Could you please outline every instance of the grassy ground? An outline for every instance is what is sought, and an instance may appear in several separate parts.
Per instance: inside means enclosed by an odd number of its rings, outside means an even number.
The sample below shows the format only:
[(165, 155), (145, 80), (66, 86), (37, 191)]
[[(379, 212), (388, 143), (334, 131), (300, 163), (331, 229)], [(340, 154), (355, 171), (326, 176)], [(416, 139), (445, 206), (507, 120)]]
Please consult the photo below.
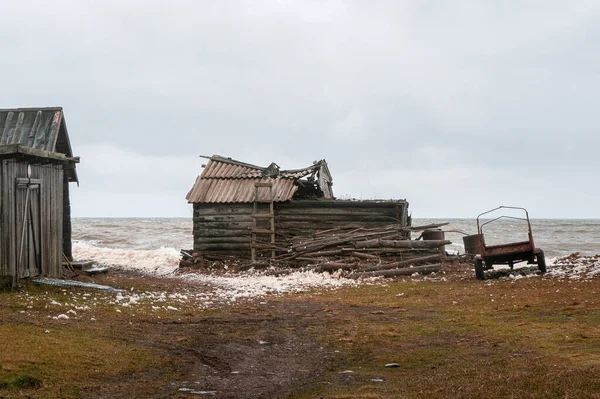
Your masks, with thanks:
[[(471, 281), (440, 283), (391, 284), (387, 287), (376, 287), (339, 291), (319, 298), (336, 321), (313, 330), (327, 344), (333, 345), (341, 352), (334, 368), (312, 392), (294, 397), (313, 397), (317, 395), (334, 398), (446, 397), (526, 397), (537, 398), (560, 397), (600, 397), (600, 323), (599, 282), (581, 283), (550, 281), (535, 278), (514, 282), (503, 281), (490, 283)], [(399, 368), (385, 368), (385, 363), (399, 363)], [(354, 373), (339, 373), (350, 370)]]
[[(421, 397), (502, 397), (547, 398), (553, 397), (600, 398), (600, 278), (585, 282), (532, 278), (514, 281), (450, 278), (446, 282), (408, 281), (391, 282), (385, 286), (371, 286), (258, 300), (254, 302), (200, 311), (197, 303), (163, 300), (158, 304), (146, 298), (131, 306), (115, 306), (113, 294), (32, 285), (17, 293), (0, 295), (0, 397), (70, 398), (89, 397), (191, 397), (190, 391), (214, 391), (216, 397), (362, 398)], [(101, 280), (126, 289), (179, 291), (199, 288), (149, 279), (134, 279), (112, 275)], [(385, 368), (386, 363), (399, 363), (398, 368)], [(59, 313), (69, 315), (69, 319), (55, 318)]]

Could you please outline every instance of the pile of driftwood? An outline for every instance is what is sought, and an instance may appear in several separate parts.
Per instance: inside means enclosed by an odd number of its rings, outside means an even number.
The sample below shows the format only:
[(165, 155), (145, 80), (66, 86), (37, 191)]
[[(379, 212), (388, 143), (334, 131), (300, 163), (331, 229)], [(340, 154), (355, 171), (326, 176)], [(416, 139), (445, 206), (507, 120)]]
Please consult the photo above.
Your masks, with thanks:
[(360, 277), (410, 275), (414, 273), (430, 273), (441, 269), (441, 261), (445, 255), (444, 246), (452, 242), (445, 240), (430, 240), (410, 239), (410, 233), (436, 229), (448, 223), (412, 227), (403, 227), (396, 224), (373, 228), (357, 228), (349, 231), (342, 228), (328, 230), (316, 233), (311, 238), (301, 237), (295, 237), (290, 240), (291, 245), (287, 252), (274, 258), (275, 262), (313, 270), (321, 272), (326, 271), (330, 272), (339, 270), (354, 271), (353, 276)]
[[(318, 232), (309, 237), (289, 237), (287, 248), (282, 247), (281, 242), (276, 245), (265, 243), (265, 249), (277, 251), (278, 255), (274, 258), (264, 257), (260, 262), (248, 263), (239, 258), (218, 260), (210, 264), (222, 263), (239, 270), (276, 266), (275, 274), (285, 274), (300, 269), (320, 272), (349, 271), (353, 277), (369, 277), (380, 276), (389, 277), (407, 275), (418, 273), (425, 274), (441, 270), (441, 262), (445, 256), (445, 246), (452, 242), (438, 239), (430, 240), (420, 238), (427, 236), (426, 232), (437, 229), (448, 223), (409, 227), (404, 227), (398, 224), (393, 224), (372, 228), (347, 226)], [(208, 258), (200, 252), (190, 251), (181, 251), (183, 256), (180, 267), (208, 268)], [(411, 239), (411, 234), (423, 232), (417, 239)]]

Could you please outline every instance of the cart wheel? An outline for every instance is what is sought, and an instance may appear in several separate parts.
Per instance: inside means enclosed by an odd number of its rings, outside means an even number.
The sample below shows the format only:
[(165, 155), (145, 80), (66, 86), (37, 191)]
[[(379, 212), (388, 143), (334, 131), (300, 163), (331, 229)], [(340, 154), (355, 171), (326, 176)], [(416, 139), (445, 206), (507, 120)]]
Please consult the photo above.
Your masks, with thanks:
[(539, 251), (541, 252), (537, 255), (537, 259), (538, 269), (539, 269), (541, 273), (546, 273), (547, 269), (546, 264), (544, 251), (542, 250)]
[(485, 279), (483, 261), (480, 259), (475, 259), (474, 264), (476, 278), (480, 280), (484, 280)]

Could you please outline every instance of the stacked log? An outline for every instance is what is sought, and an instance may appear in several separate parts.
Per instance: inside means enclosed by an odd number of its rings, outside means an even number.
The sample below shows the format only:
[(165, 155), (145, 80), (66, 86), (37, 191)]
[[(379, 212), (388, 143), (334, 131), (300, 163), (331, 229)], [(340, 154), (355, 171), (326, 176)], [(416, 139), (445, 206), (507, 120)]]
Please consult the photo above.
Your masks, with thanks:
[[(411, 233), (439, 228), (447, 223), (408, 227), (399, 224), (392, 224), (370, 228), (348, 225), (315, 232), (310, 238), (297, 236), (289, 238), (287, 248), (284, 243), (271, 244), (265, 243), (265, 249), (274, 249), (281, 254), (273, 258), (265, 258), (262, 262), (241, 264), (238, 269), (261, 268), (274, 266), (278, 269), (276, 273), (281, 274), (283, 269), (293, 270), (298, 268), (320, 272), (333, 272), (341, 270), (350, 272), (353, 277), (388, 277), (406, 275), (417, 273), (429, 273), (441, 270), (441, 264), (444, 254), (440, 249), (452, 242), (445, 240), (421, 240), (422, 235), (417, 239), (410, 239)], [(185, 252), (180, 266), (203, 267), (203, 258), (210, 261), (209, 255), (194, 251)], [(218, 261), (224, 259), (212, 258)]]
[(310, 269), (320, 272), (326, 271), (331, 272), (339, 270), (352, 271), (354, 276), (361, 277), (408, 275), (415, 273), (430, 273), (441, 269), (440, 263), (444, 256), (439, 249), (452, 242), (445, 240), (410, 240), (410, 232), (439, 228), (447, 223), (412, 227), (406, 227), (396, 224), (388, 225), (371, 229), (358, 227), (349, 231), (343, 228), (337, 228), (315, 233), (312, 238), (300, 237), (292, 238), (289, 250), (274, 259), (277, 263)]

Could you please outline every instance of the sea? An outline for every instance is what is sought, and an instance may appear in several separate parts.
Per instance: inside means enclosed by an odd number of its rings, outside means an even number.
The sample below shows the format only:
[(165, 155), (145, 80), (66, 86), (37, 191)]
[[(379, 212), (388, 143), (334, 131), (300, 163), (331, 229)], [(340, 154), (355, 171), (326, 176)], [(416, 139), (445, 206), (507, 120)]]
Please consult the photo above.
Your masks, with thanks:
[[(192, 218), (73, 218), (72, 223), (73, 252), (76, 259), (93, 259), (107, 265), (127, 265), (157, 274), (170, 274), (179, 262), (181, 249), (191, 249), (193, 245)], [(557, 258), (577, 252), (583, 255), (591, 255), (600, 254), (600, 219), (532, 219), (530, 223), (535, 245), (544, 250), (547, 259)], [(415, 218), (411, 221), (413, 226), (447, 223), (439, 228), (444, 232), (445, 238), (453, 242), (445, 249), (450, 252), (459, 254), (464, 253), (463, 236), (477, 233), (477, 223), (475, 219), (419, 219)], [(487, 245), (527, 240), (528, 228), (526, 221), (519, 219), (504, 219), (483, 225), (487, 220), (480, 220)], [(414, 232), (412, 238), (418, 238), (420, 232)]]

